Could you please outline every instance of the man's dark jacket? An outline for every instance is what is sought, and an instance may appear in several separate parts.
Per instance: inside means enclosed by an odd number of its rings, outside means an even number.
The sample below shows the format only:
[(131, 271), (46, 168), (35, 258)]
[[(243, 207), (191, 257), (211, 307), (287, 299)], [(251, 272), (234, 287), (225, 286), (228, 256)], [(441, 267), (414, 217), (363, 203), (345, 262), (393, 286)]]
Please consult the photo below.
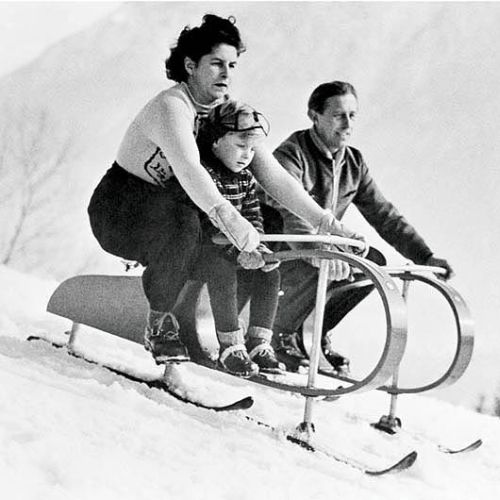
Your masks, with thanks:
[[(338, 192), (334, 214), (340, 221), (351, 202), (355, 205), (367, 221), (378, 233), (381, 237), (405, 257), (417, 264), (423, 264), (433, 254), (423, 239), (390, 202), (384, 196), (373, 179), (359, 150), (348, 146), (345, 150), (344, 157), (338, 168), (339, 177)], [(274, 150), (274, 155), (282, 166), (301, 183), (312, 198), (322, 207), (331, 210), (334, 192), (334, 161), (312, 128), (295, 132)], [(309, 224), (281, 206), (269, 196), (261, 191), (259, 194), (262, 202), (278, 210), (283, 218), (283, 232), (291, 234), (314, 234), (314, 228)]]

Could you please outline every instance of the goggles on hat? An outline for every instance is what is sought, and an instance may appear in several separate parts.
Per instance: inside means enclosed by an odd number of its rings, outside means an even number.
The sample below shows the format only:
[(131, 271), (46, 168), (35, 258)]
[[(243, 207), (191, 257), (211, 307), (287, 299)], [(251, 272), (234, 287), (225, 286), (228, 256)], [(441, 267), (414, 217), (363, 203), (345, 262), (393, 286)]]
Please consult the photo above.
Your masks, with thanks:
[(242, 132), (261, 129), (265, 136), (269, 135), (270, 125), (267, 119), (260, 113), (256, 111), (242, 110), (239, 111), (230, 118), (220, 116), (220, 108), (215, 109), (214, 124), (223, 128), (224, 130), (234, 132)]

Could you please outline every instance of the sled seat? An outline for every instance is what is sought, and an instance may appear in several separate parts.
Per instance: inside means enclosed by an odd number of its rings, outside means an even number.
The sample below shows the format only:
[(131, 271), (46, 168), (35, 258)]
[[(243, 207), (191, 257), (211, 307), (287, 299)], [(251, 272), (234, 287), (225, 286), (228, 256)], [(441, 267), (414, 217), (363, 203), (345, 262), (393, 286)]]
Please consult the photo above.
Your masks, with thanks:
[(142, 343), (148, 310), (148, 303), (143, 291), (141, 278), (136, 276), (84, 275), (79, 275), (66, 280), (59, 285), (50, 298), (47, 307), (47, 311), (70, 320), (74, 323), (86, 325), (137, 343)]

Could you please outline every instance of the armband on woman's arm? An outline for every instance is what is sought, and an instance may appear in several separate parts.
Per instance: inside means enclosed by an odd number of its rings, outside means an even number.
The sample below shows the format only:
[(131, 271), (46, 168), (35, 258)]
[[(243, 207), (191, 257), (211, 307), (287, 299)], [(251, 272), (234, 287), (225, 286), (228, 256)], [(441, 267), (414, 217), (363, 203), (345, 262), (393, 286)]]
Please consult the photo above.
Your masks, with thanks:
[(153, 142), (159, 146), (166, 157), (174, 174), (182, 187), (194, 203), (203, 211), (208, 214), (212, 208), (224, 202), (224, 198), (217, 188), (210, 175), (201, 164), (199, 151), (193, 133), (191, 112), (182, 101), (168, 96), (164, 101), (156, 104), (144, 118), (142, 125), (144, 132)]
[(331, 234), (351, 239), (363, 241), (366, 246), (362, 249), (355, 247), (349, 247), (349, 250), (353, 253), (365, 257), (368, 252), (369, 248), (366, 242), (366, 238), (362, 235), (351, 230), (340, 221), (334, 217), (334, 215), (330, 212), (326, 211), (322, 218), (318, 227), (318, 234)]

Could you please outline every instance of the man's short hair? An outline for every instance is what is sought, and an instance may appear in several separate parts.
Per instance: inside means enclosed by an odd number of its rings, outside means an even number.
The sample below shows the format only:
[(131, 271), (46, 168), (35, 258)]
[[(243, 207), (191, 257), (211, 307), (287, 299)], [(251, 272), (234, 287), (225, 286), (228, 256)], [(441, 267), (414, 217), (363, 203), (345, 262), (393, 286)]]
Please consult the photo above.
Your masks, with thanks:
[(322, 114), (325, 107), (325, 101), (331, 97), (351, 94), (357, 99), (357, 94), (353, 85), (347, 82), (335, 81), (324, 83), (315, 88), (308, 101), (308, 110), (312, 110)]

